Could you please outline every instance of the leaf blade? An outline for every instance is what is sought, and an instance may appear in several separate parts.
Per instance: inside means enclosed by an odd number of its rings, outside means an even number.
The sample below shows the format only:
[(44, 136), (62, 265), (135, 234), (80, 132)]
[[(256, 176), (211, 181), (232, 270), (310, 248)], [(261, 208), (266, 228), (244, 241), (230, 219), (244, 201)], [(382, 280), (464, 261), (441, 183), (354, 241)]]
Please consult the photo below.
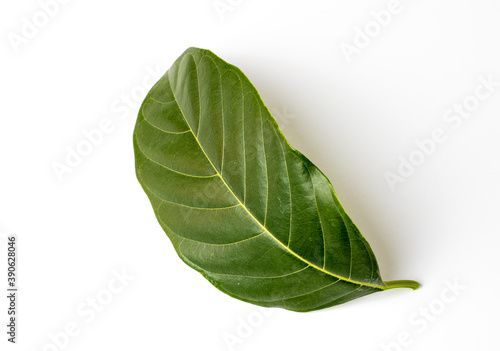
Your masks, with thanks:
[[(306, 311), (327, 307), (356, 297), (388, 288), (380, 277), (377, 264), (369, 245), (344, 211), (329, 181), (317, 167), (289, 144), (253, 86), (242, 72), (207, 50), (190, 48), (176, 61), (168, 72), (151, 90), (141, 107), (134, 135), (137, 176), (152, 203), (159, 222), (172, 241), (180, 257), (189, 265), (200, 272), (219, 289), (236, 298), (264, 306), (276, 306), (298, 311)], [(147, 115), (154, 130), (141, 127)], [(184, 187), (188, 184), (203, 192), (201, 196)], [(151, 166), (147, 152), (158, 161), (158, 166)], [(150, 169), (146, 172), (141, 170), (146, 161)], [(154, 103), (168, 104), (168, 108), (158, 106)], [(173, 193), (178, 201), (169, 200)], [(295, 295), (289, 296), (291, 286)], [(164, 164), (172, 167), (157, 168)], [(210, 178), (211, 182), (199, 180)]]

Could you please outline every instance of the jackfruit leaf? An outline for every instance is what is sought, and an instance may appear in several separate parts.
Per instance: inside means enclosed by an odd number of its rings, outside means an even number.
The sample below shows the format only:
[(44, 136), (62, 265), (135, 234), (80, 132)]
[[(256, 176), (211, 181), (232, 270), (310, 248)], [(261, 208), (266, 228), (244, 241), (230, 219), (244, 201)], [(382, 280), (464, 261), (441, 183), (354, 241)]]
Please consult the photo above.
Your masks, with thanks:
[(376, 260), (368, 243), (345, 212), (326, 176), (308, 159), (289, 144), (248, 78), (236, 67), (227, 63), (208, 50), (189, 48), (175, 62), (163, 77), (154, 85), (141, 106), (134, 132), (134, 145), (137, 177), (152, 205), (157, 218), (182, 260), (200, 273), (216, 287), (230, 296), (261, 306), (279, 307), (295, 311), (311, 311), (333, 306), (372, 293), (396, 287), (416, 288), (419, 284), (413, 281), (382, 282)]

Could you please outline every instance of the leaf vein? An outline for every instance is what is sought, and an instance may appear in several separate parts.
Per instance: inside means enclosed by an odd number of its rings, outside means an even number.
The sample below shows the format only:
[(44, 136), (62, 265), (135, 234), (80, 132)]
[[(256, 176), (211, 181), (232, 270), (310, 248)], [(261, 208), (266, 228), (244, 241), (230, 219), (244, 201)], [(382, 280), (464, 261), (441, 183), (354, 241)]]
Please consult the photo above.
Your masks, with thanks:
[(147, 160), (164, 168), (176, 173), (189, 177), (196, 178), (210, 178), (218, 176), (216, 175), (218, 174), (209, 175), (205, 175), (199, 176), (201, 175), (195, 175), (182, 172), (171, 168), (161, 163), (156, 161), (151, 158), (143, 151), (139, 145), (138, 144), (138, 148), (145, 158)]
[[(336, 278), (355, 284), (359, 284), (376, 288), (383, 290), (385, 287), (380, 285), (368, 283), (354, 281), (349, 278), (343, 277), (328, 271), (310, 262), (293, 251), (276, 238), (249, 210), (241, 201), (236, 195), (229, 185), (226, 182), (217, 169), (212, 161), (208, 156), (198, 139), (195, 135), (192, 128), (189, 123), (180, 106), (176, 97), (173, 89), (171, 89), (174, 97), (185, 120), (197, 142), (201, 150), (220, 178), (224, 184), (232, 194), (235, 198), (242, 206), (242, 207), (255, 222), (279, 245), (287, 252), (309, 265), (322, 272), (332, 276)], [(171, 85), (170, 78), (168, 80), (170, 87)]]

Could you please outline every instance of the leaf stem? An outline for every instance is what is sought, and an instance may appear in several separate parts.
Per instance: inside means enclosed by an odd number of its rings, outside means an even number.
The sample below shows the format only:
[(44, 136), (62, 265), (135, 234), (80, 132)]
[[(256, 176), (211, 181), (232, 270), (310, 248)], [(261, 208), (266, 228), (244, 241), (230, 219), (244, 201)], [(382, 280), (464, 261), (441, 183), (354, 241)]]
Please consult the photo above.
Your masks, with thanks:
[(410, 280), (393, 280), (395, 281), (390, 281), (384, 282), (386, 286), (384, 290), (396, 288), (410, 288), (414, 290), (418, 288), (421, 285), (418, 282)]

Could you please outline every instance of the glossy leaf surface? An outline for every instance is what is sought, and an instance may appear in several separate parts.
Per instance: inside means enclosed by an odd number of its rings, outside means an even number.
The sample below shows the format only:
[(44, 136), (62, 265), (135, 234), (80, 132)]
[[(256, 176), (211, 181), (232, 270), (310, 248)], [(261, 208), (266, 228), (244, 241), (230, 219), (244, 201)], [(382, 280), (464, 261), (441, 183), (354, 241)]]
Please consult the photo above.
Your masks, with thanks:
[(134, 133), (134, 143), (137, 177), (151, 202), (158, 220), (183, 261), (198, 271), (220, 290), (236, 298), (262, 306), (280, 307), (296, 311), (316, 310), (345, 302), (364, 295), (394, 287), (417, 287), (418, 283), (410, 281), (383, 282), (372, 250), (342, 207), (329, 181), (317, 167), (288, 143), (254, 87), (239, 69), (227, 63), (208, 50), (190, 48), (184, 52), (147, 95), (140, 110)]

